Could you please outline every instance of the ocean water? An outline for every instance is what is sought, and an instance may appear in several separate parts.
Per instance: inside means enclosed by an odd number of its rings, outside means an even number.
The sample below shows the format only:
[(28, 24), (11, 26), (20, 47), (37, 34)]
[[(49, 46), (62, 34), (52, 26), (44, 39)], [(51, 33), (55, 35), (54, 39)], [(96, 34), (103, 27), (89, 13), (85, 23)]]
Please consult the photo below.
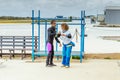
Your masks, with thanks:
[[(120, 42), (109, 40), (103, 40), (103, 39), (99, 37), (102, 36), (120, 36), (120, 28), (116, 28), (102, 27), (93, 27), (93, 25), (92, 23), (91, 25), (89, 20), (86, 20), (86, 24), (85, 33), (86, 34), (89, 36), (85, 37), (85, 52), (88, 53), (116, 53), (120, 52)], [(0, 24), (0, 36), (29, 36), (33, 35), (30, 33), (32, 32), (31, 28), (32, 28), (31, 24)], [(41, 36), (40, 41), (40, 49), (43, 50), (45, 49), (45, 35), (46, 31), (45, 30), (45, 26), (43, 25), (41, 25), (40, 32), (41, 32), (40, 35)], [(74, 41), (76, 45), (73, 49), (75, 51), (79, 51), (80, 49), (80, 38), (78, 35), (78, 39), (76, 42), (76, 35), (72, 40)], [(73, 36), (75, 33), (76, 28), (80, 34), (80, 25), (75, 26), (69, 25), (70, 27), (69, 31), (70, 31)], [(37, 31), (37, 23), (35, 26), (35, 34), (37, 37), (38, 32)], [(58, 29), (58, 31), (61, 31), (60, 26), (59, 24)], [(79, 23), (79, 21), (72, 21), (75, 23)], [(62, 50), (62, 48), (58, 47), (58, 50)], [(56, 46), (56, 42), (53, 43), (55, 43), (55, 47)], [(50, 25), (47, 26), (50, 27)], [(56, 47), (55, 48), (56, 51)]]

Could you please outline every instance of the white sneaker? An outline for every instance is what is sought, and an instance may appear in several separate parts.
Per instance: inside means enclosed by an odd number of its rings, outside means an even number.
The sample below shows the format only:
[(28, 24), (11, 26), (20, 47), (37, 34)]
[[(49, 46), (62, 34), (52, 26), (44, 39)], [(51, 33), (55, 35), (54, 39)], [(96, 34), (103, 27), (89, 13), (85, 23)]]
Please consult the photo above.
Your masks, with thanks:
[(0, 62), (0, 65), (4, 63), (5, 62)]
[(65, 66), (65, 68), (69, 68), (69, 66)]
[(65, 65), (60, 66), (63, 67), (65, 67)]

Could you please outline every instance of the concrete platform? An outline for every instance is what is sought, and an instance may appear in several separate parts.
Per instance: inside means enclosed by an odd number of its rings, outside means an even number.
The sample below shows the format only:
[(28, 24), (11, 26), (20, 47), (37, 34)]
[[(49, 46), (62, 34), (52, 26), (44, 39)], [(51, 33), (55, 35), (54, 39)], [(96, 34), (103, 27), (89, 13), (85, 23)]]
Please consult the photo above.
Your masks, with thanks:
[(92, 60), (85, 60), (82, 64), (78, 62), (72, 62), (70, 68), (63, 68), (59, 67), (61, 66), (60, 62), (54, 62), (58, 65), (55, 67), (45, 67), (45, 63), (40, 61), (33, 63), (32, 63), (27, 60), (27, 63), (26, 60), (8, 60), (8, 61), (0, 60), (0, 62), (2, 62), (4, 61), (4, 63), (0, 64), (0, 80), (120, 80), (120, 60), (98, 60), (94, 59)]

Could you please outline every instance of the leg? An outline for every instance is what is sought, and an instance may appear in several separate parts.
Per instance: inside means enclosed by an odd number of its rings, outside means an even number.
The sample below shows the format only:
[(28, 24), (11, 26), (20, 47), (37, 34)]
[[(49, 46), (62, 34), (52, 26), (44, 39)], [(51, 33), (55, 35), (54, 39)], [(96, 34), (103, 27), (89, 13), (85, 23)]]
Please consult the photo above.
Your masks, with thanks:
[(53, 50), (51, 53), (50, 60), (50, 64), (53, 64), (54, 52)]
[(69, 68), (70, 64), (70, 60), (72, 48), (71, 46), (69, 47), (67, 47), (66, 56), (66, 66), (68, 66)]
[(54, 47), (52, 43), (52, 49), (50, 59), (50, 65), (53, 65), (53, 61), (54, 55)]
[(62, 56), (62, 64), (65, 65), (66, 65), (66, 45), (63, 45)]
[(50, 53), (48, 53), (46, 60), (46, 66), (49, 65)]
[(48, 42), (46, 46), (47, 48), (48, 54), (46, 60), (46, 65), (47, 67), (50, 63), (50, 60), (52, 52), (52, 47), (51, 43)]

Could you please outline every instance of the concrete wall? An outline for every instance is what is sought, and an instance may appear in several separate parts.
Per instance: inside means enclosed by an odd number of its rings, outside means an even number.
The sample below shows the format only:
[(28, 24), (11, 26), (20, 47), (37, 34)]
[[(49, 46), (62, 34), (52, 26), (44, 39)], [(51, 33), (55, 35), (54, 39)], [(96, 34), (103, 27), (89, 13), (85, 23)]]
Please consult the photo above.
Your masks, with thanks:
[(120, 24), (120, 10), (114, 10), (110, 9), (112, 10), (106, 10), (105, 13), (105, 23), (110, 24)]

